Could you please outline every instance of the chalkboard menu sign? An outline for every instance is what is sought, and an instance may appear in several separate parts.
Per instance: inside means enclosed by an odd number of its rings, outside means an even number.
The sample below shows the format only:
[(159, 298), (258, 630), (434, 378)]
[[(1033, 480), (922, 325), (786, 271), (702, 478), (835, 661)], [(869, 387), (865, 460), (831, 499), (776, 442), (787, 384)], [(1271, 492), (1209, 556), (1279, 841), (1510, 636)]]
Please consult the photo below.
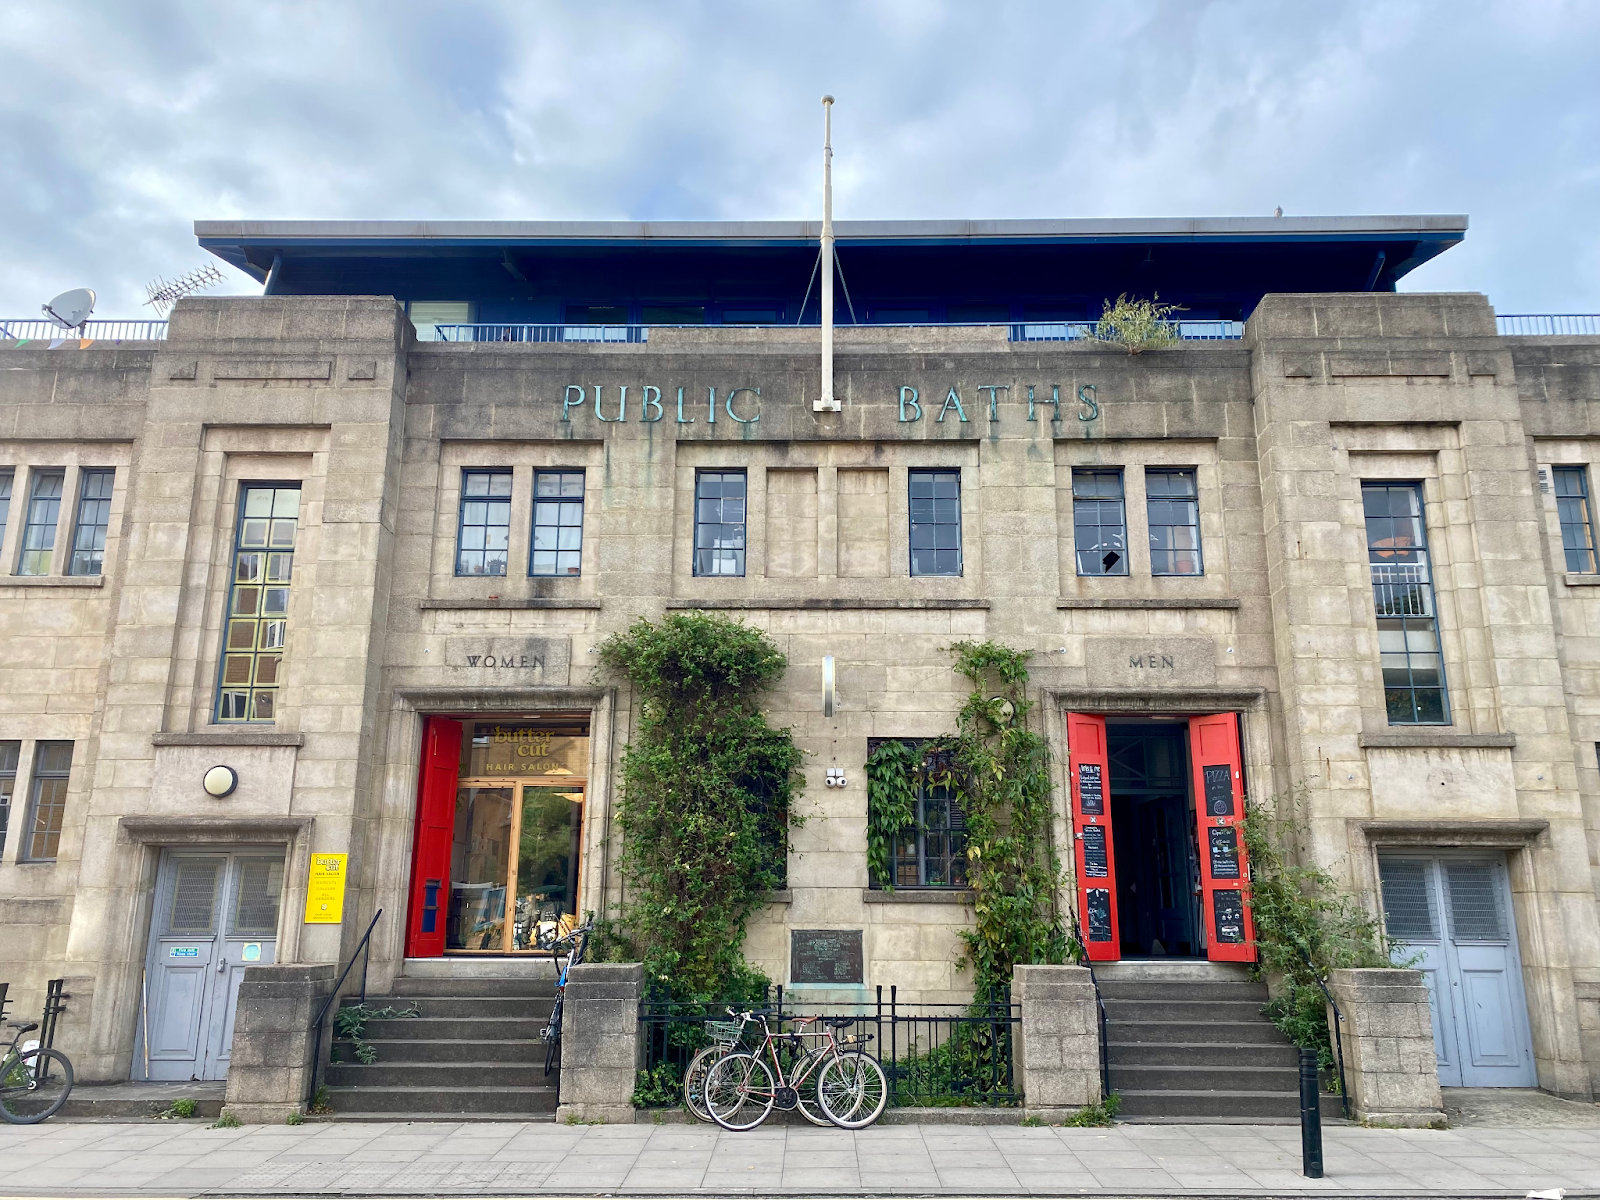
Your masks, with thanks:
[(1088, 922), (1087, 939), (1092, 942), (1108, 942), (1112, 940), (1111, 912), (1111, 894), (1108, 888), (1091, 888), (1086, 890), (1086, 905)]
[(1089, 815), (1104, 815), (1104, 798), (1101, 763), (1079, 763), (1078, 770), (1080, 812)]
[(791, 931), (791, 957), (790, 982), (802, 984), (862, 984), (864, 980), (862, 930), (810, 930), (796, 929)]
[(1213, 892), (1213, 913), (1217, 940), (1221, 943), (1240, 943), (1244, 941), (1244, 917), (1242, 895), (1238, 890), (1219, 888)]
[(1083, 850), (1084, 873), (1086, 877), (1101, 878), (1108, 878), (1108, 859), (1106, 835), (1106, 827), (1099, 825), (1085, 825), (1081, 831)]
[(1241, 877), (1236, 829), (1225, 826), (1213, 826), (1208, 829), (1211, 876), (1216, 879), (1237, 879)]
[(1234, 801), (1231, 766), (1227, 764), (1202, 766), (1206, 811), (1209, 816), (1234, 816)]

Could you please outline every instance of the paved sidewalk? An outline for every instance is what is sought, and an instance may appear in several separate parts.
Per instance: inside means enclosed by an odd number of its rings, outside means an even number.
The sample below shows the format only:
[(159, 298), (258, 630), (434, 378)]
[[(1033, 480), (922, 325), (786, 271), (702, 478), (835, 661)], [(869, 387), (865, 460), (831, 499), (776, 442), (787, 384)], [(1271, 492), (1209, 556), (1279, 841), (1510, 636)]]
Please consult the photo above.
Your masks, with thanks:
[(1530, 1188), (1600, 1194), (1600, 1128), (1473, 1128), (1445, 1131), (1326, 1128), (1326, 1179), (1314, 1182), (1300, 1176), (1297, 1127), (1122, 1125), (1107, 1129), (885, 1125), (857, 1132), (784, 1126), (735, 1135), (705, 1126), (560, 1126), (547, 1123), (340, 1123), (213, 1129), (194, 1123), (48, 1123), (35, 1127), (0, 1126), (0, 1196), (244, 1196), (286, 1193), (360, 1195), (888, 1194), (965, 1196), (1177, 1193), (1255, 1195), (1331, 1192), (1349, 1195), (1523, 1196)]

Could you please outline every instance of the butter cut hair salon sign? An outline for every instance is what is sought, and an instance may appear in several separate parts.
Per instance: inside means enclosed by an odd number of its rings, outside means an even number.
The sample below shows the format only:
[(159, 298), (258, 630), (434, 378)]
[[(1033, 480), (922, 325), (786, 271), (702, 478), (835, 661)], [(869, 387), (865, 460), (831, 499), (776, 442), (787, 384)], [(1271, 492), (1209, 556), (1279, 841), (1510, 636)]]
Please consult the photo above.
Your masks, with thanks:
[(342, 919), (348, 856), (344, 854), (324, 853), (313, 853), (311, 857), (306, 898), (305, 923), (341, 923)]

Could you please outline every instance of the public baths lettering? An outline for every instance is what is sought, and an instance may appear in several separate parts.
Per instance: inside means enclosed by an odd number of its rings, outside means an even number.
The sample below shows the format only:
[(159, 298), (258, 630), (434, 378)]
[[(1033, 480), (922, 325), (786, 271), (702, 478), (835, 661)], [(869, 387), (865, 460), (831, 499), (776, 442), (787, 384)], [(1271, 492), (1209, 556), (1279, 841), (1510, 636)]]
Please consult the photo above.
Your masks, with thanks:
[[(698, 396), (689, 396), (685, 387), (675, 387), (675, 424), (695, 424), (702, 413), (705, 424), (716, 425), (720, 412), (733, 422), (749, 427), (761, 421), (762, 388), (748, 386), (723, 389), (720, 401), (718, 387), (708, 387), (703, 410)], [(595, 418), (605, 424), (628, 422), (632, 385), (592, 385), (568, 384), (563, 392), (561, 420), (571, 423), (573, 410), (586, 415), (592, 403)], [(1051, 423), (1062, 421), (1061, 384), (1050, 384), (1048, 399), (1039, 394), (1040, 384), (1026, 384), (1026, 421), (1037, 421), (1040, 408), (1049, 408)], [(648, 425), (664, 420), (668, 410), (663, 388), (652, 384), (637, 388), (637, 420)], [(915, 423), (923, 418), (924, 402), (918, 387), (907, 385), (898, 388), (898, 422)], [(952, 415), (962, 424), (971, 420), (957, 386), (949, 386), (933, 420), (941, 424)], [(1101, 415), (1095, 384), (1083, 384), (1076, 389), (1077, 420), (1088, 424)], [(989, 421), (999, 423), (1001, 398), (1009, 400), (1014, 385), (984, 384), (974, 389), (980, 398), (986, 392)]]
[(1136, 669), (1167, 670), (1176, 670), (1176, 665), (1174, 655), (1161, 653), (1149, 653), (1129, 655), (1129, 667)]

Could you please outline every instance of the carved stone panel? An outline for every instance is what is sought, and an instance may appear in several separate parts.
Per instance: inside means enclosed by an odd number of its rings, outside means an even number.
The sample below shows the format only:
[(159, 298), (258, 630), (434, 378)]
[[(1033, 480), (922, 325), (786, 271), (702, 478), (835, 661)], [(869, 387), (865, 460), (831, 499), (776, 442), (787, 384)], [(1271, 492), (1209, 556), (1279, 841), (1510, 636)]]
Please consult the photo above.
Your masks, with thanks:
[(570, 683), (570, 639), (566, 637), (525, 638), (488, 636), (455, 636), (446, 639), (445, 664), (458, 672), (463, 682), (472, 685), (497, 685), (522, 687), (546, 685), (565, 686)]
[(1211, 640), (1199, 638), (1179, 638), (1155, 636), (1146, 638), (1088, 638), (1085, 643), (1087, 682), (1089, 687), (1144, 689), (1167, 687), (1192, 687), (1214, 685), (1216, 677), (1216, 648)]

